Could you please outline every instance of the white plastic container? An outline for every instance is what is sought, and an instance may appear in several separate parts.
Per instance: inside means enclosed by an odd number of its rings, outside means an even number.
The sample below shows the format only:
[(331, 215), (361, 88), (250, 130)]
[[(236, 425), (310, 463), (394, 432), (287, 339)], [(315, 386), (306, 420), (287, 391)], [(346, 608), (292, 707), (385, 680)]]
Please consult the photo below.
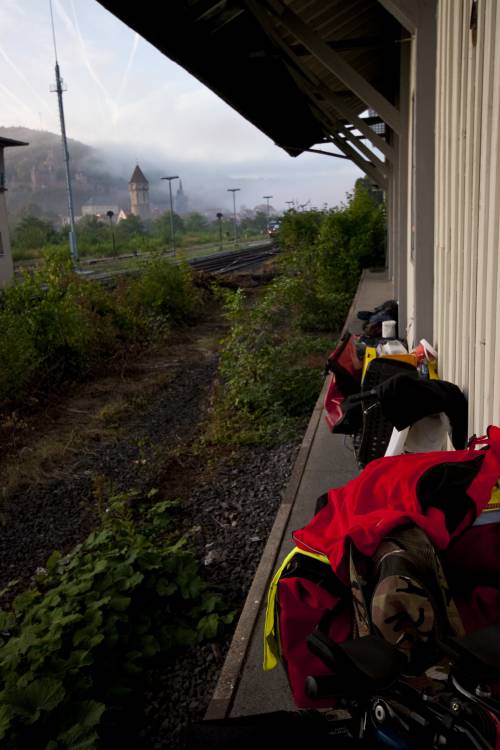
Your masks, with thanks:
[(382, 321), (382, 338), (396, 338), (396, 321), (392, 320)]

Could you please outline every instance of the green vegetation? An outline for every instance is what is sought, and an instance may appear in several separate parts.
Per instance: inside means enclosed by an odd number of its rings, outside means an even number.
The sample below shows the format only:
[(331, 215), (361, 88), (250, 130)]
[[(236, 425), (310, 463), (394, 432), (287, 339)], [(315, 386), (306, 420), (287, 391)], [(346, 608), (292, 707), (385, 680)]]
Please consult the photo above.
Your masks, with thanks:
[(212, 438), (225, 442), (278, 442), (297, 429), (297, 422), (310, 414), (321, 385), (324, 358), (343, 325), (363, 267), (383, 265), (385, 254), (385, 210), (364, 180), (358, 180), (345, 205), (330, 212), (287, 212), (280, 228), (280, 242), (283, 250), (280, 274), (253, 305), (248, 302), (241, 291), (226, 295), (225, 308), (231, 331), (223, 343), (220, 371), (222, 382), (219, 392)]
[(188, 264), (174, 265), (167, 259), (154, 256), (138, 265), (140, 273), (134, 278), (122, 279), (112, 290), (78, 276), (71, 271), (65, 252), (58, 248), (48, 253), (42, 268), (6, 289), (0, 298), (0, 407), (14, 406), (28, 395), (36, 395), (69, 379), (83, 379), (114, 357), (125, 356), (131, 349), (141, 347), (173, 326), (194, 323), (201, 306), (201, 294), (194, 284)]
[(151, 503), (152, 491), (143, 501), (142, 513), (138, 492), (100, 500), (103, 519), (100, 527), (64, 558), (56, 552), (51, 555), (44, 570), (38, 571), (33, 588), (18, 595), (9, 609), (0, 612), (0, 734), (1, 746), (7, 750), (26, 750), (30, 748), (89, 750), (98, 746), (99, 739), (115, 737), (118, 726), (137, 705), (138, 679), (151, 662), (174, 647), (191, 645), (216, 636), (220, 627), (232, 620), (233, 615), (225, 610), (219, 595), (209, 590), (200, 576), (196, 559), (186, 546), (186, 539), (176, 536), (168, 515), (171, 502)]
[[(112, 224), (95, 216), (85, 216), (79, 220), (76, 226), (78, 250), (81, 257), (106, 257), (114, 254), (143, 253), (169, 250), (171, 238), (170, 212), (166, 211), (156, 219), (146, 222), (133, 214), (116, 223), (116, 216)], [(49, 245), (64, 248), (68, 246), (67, 228), (56, 229), (55, 223), (28, 213), (12, 228), (12, 253), (15, 261), (34, 259), (40, 258), (44, 249)], [(176, 247), (181, 248), (210, 243), (219, 243), (221, 229), (223, 241), (232, 240), (234, 231), (233, 223), (225, 218), (220, 228), (217, 220), (209, 221), (203, 214), (192, 212), (183, 217), (174, 213), (173, 218)], [(239, 227), (239, 234), (242, 239), (262, 237), (265, 231), (267, 216), (260, 211), (254, 217), (252, 212), (242, 217)]]

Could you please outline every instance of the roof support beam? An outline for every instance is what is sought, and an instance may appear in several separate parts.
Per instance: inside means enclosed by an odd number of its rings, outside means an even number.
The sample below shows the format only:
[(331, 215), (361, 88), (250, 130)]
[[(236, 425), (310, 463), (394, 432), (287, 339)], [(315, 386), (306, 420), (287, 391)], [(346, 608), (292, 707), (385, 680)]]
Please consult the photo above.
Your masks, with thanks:
[(400, 130), (400, 116), (398, 110), (348, 63), (336, 52), (328, 47), (326, 42), (294, 13), (283, 5), (279, 6), (281, 11), (277, 11), (274, 2), (267, 6), (282, 25), (302, 43), (318, 61), (322, 63), (330, 72), (340, 80), (363, 101), (369, 107), (375, 110), (380, 117), (398, 134)]
[(316, 90), (333, 108), (338, 114), (350, 122), (354, 128), (360, 131), (364, 136), (370, 140), (374, 147), (383, 153), (390, 161), (394, 156), (393, 148), (379, 135), (373, 131), (371, 127), (364, 122), (362, 118), (358, 117), (342, 99), (338, 97), (324, 84), (319, 84)]
[(391, 161), (394, 156), (393, 148), (381, 136), (374, 132), (369, 125), (346, 105), (342, 98), (337, 96), (329, 87), (319, 81), (313, 73), (308, 71), (298, 62), (297, 57), (293, 50), (280, 36), (271, 22), (271, 18), (262, 8), (261, 4), (253, 0), (246, 0), (246, 5), (271, 39), (285, 54), (289, 62), (288, 67), (297, 84), (308, 98), (314, 101), (315, 105), (324, 112), (322, 104), (313, 94), (315, 93), (322, 97), (340, 116), (352, 124), (354, 128), (358, 130), (380, 151)]
[[(343, 154), (334, 153), (319, 149), (297, 147), (296, 150), (301, 153), (304, 152), (315, 153), (341, 159), (350, 160), (349, 157)], [(290, 146), (282, 144), (275, 144), (287, 150), (295, 150), (295, 147)]]
[(383, 190), (387, 190), (387, 179), (377, 168), (362, 158), (360, 154), (353, 149), (345, 140), (332, 133), (331, 138), (332, 142), (343, 152), (368, 176)]
[(339, 124), (336, 131), (347, 141), (366, 157), (385, 175), (389, 170), (388, 164), (383, 162), (380, 158), (367, 147), (360, 138), (343, 126)]
[(390, 14), (394, 16), (399, 23), (408, 31), (413, 34), (417, 30), (418, 17), (418, 4), (413, 0), (379, 0), (379, 2)]

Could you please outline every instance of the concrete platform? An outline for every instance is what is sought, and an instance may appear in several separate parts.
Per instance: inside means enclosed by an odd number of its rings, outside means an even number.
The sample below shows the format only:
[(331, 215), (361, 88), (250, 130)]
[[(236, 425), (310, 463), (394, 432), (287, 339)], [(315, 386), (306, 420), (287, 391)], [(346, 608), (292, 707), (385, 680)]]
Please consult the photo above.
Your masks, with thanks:
[[(267, 673), (262, 670), (262, 646), (267, 586), (278, 564), (293, 546), (291, 532), (305, 525), (312, 517), (317, 498), (331, 488), (345, 483), (356, 476), (358, 469), (349, 438), (329, 433), (323, 415), (323, 403), (326, 380), (305, 434), (288, 487), (285, 493), (231, 644), (224, 666), (206, 715), (207, 719), (220, 719), (225, 717), (294, 709), (285, 674), (281, 666)], [(384, 274), (364, 271), (344, 329), (354, 332), (361, 332), (361, 322), (356, 319), (356, 310), (373, 308), (393, 295), (392, 284)]]

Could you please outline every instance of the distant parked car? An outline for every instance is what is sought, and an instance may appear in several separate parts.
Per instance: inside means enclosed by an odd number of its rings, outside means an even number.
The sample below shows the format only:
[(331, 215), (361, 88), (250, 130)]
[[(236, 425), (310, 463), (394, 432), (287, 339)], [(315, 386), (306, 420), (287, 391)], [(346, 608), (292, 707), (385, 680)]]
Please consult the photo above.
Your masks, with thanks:
[(280, 226), (281, 222), (277, 220), (275, 220), (270, 222), (267, 231), (269, 237), (276, 237), (279, 233)]

